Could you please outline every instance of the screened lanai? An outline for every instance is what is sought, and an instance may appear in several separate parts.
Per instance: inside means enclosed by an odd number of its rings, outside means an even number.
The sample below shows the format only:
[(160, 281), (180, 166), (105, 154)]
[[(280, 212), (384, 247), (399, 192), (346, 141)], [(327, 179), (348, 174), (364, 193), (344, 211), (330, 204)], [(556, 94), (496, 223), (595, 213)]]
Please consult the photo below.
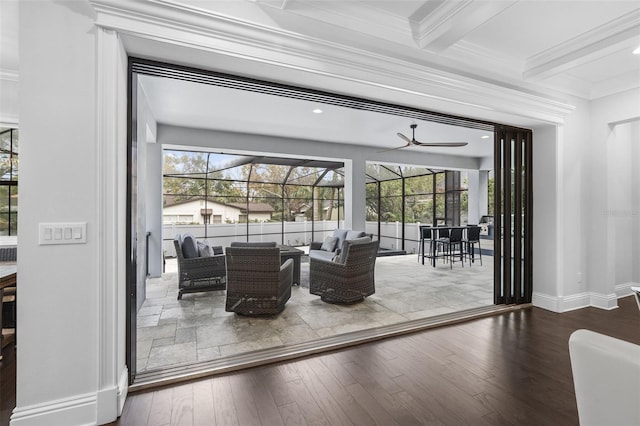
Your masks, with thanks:
[[(337, 161), (275, 157), (262, 155), (243, 155), (167, 149), (164, 153), (163, 178), (163, 197), (164, 249), (171, 254), (173, 236), (186, 230), (198, 238), (215, 239), (216, 244), (226, 245), (233, 241), (275, 241), (281, 244), (296, 246), (306, 246), (312, 241), (322, 240), (327, 232), (344, 225), (344, 162)], [(459, 225), (468, 223), (468, 172), (445, 170), (414, 166), (368, 163), (366, 167), (366, 231), (381, 241), (381, 247), (388, 253), (416, 252), (418, 243), (418, 225)], [(474, 209), (485, 211), (487, 207)]]

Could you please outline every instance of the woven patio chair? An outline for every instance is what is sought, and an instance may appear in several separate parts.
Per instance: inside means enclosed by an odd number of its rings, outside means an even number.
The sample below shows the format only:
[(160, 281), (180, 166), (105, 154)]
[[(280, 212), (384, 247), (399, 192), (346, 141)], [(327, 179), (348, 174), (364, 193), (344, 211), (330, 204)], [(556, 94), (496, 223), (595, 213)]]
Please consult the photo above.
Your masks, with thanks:
[(291, 287), (293, 279), (293, 259), (288, 259), (281, 265), (280, 249), (276, 247), (252, 247), (226, 247), (227, 285), (226, 311), (248, 316), (273, 315), (282, 312), (291, 295)]
[(220, 246), (210, 247), (213, 251), (212, 255), (199, 256), (200, 253), (190, 257), (186, 257), (183, 248), (183, 236), (177, 235), (174, 239), (174, 244), (178, 266), (178, 300), (182, 299), (183, 294), (188, 293), (221, 290), (226, 289), (226, 274), (225, 257)]
[(367, 237), (363, 237), (348, 242), (345, 248), (336, 260), (329, 260), (318, 258), (310, 258), (310, 294), (319, 295), (323, 301), (330, 303), (354, 303), (362, 301), (366, 297), (375, 293), (375, 262), (380, 241), (372, 241)]

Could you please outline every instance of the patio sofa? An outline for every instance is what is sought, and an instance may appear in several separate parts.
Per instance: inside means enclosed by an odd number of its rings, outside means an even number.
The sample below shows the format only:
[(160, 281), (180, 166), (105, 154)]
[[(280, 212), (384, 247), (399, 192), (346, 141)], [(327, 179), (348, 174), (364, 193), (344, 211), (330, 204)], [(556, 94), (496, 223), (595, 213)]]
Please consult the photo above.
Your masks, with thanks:
[(344, 251), (345, 241), (352, 240), (367, 236), (371, 239), (372, 235), (368, 234), (363, 231), (358, 231), (338, 228), (333, 231), (332, 236), (327, 236), (323, 242), (311, 242), (309, 252), (310, 259), (314, 258), (326, 260), (332, 260), (342, 252)]

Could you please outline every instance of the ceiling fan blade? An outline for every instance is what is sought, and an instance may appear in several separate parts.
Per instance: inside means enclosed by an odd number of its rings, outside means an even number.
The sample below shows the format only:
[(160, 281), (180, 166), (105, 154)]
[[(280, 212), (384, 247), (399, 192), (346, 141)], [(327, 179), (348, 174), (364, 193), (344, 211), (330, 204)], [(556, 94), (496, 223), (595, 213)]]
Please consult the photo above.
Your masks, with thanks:
[(397, 133), (398, 137), (399, 137), (405, 141), (409, 146), (412, 142), (412, 141), (404, 135), (400, 133)]
[(400, 149), (408, 147), (412, 144), (410, 143), (405, 144), (405, 145), (393, 148), (383, 150), (379, 151), (377, 151), (377, 153), (381, 153), (391, 151)]
[(468, 145), (468, 143), (466, 142), (437, 142), (427, 143), (423, 142), (413, 141), (413, 145), (414, 144), (418, 146), (437, 147), (463, 147)]

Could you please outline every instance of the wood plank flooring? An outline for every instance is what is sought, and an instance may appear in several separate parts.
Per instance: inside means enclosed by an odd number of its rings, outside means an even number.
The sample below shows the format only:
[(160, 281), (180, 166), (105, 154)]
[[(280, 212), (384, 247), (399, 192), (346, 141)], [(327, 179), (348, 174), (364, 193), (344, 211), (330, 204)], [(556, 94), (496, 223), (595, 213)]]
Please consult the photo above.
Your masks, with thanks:
[[(570, 333), (579, 328), (586, 328), (640, 344), (640, 313), (632, 297), (619, 300), (620, 308), (612, 311), (589, 308), (561, 314), (533, 308), (389, 339), (294, 361), (268, 365), (234, 373), (129, 395), (121, 418), (111, 425), (270, 425), (304, 425), (308, 424), (347, 425), (578, 425), (578, 420), (567, 344)], [(0, 363), (0, 425), (8, 425), (11, 412), (15, 404), (15, 351), (12, 344), (3, 350), (4, 358)]]
[(588, 308), (562, 314), (532, 308), (417, 333), (289, 362), (275, 364), (130, 395), (127, 400), (122, 417), (112, 425), (317, 425), (425, 425), (577, 425), (578, 421), (568, 349), (568, 337), (575, 329), (586, 328), (640, 344), (640, 314), (632, 297), (619, 300), (620, 308), (612, 311)]

